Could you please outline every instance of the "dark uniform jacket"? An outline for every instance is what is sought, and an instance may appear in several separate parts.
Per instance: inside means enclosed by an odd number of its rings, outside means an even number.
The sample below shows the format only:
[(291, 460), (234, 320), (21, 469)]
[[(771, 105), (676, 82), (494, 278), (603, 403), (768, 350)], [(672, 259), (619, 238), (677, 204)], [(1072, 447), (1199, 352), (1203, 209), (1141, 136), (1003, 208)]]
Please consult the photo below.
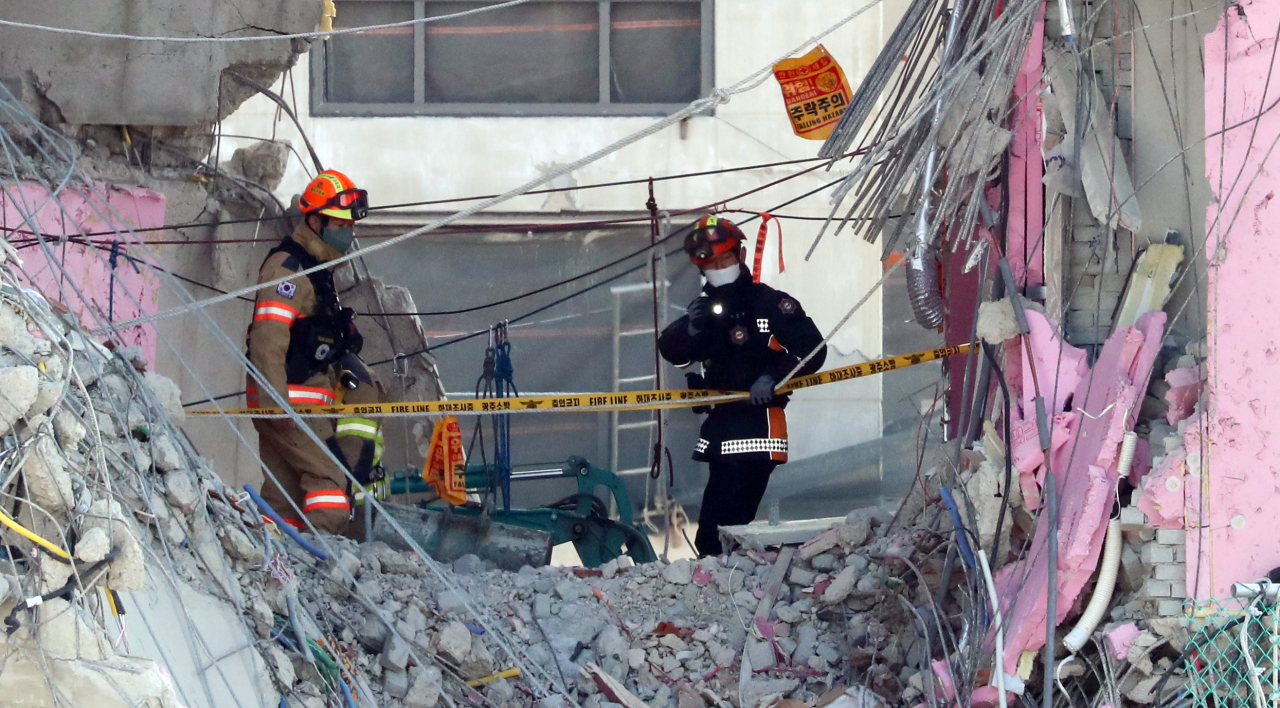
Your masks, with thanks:
[[(700, 361), (705, 371), (702, 382), (692, 376), (691, 385), (716, 390), (747, 391), (760, 376), (767, 373), (779, 384), (803, 357), (822, 343), (822, 335), (795, 298), (766, 285), (753, 282), (745, 266), (738, 280), (722, 287), (704, 286), (703, 294), (712, 304), (712, 313), (706, 327), (695, 336), (688, 333), (688, 316), (682, 316), (662, 331), (658, 346), (663, 358), (682, 368)], [(783, 464), (787, 459), (788, 441), (784, 409), (790, 396), (777, 396), (769, 406), (752, 406), (747, 400), (715, 405), (701, 427), (699, 440), (693, 456), (695, 460), (749, 462), (772, 460)], [(826, 349), (825, 344), (795, 376), (803, 376), (817, 371), (825, 361)]]

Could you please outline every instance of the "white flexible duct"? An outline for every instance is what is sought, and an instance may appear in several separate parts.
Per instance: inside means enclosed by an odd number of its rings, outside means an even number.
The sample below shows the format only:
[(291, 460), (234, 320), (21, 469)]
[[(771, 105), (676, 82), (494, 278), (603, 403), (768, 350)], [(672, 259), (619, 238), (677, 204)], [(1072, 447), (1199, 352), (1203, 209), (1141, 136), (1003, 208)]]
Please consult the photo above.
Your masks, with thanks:
[[(1098, 578), (1094, 593), (1082, 616), (1075, 627), (1063, 640), (1064, 646), (1073, 654), (1083, 647), (1106, 613), (1113, 594), (1122, 555), (1122, 537), (1119, 519), (1113, 517), (1108, 523), (1103, 555), (1100, 565)], [(1131, 469), (1137, 438), (1136, 432), (1125, 432), (1118, 461), (1118, 473), (1120, 478), (1126, 477)]]

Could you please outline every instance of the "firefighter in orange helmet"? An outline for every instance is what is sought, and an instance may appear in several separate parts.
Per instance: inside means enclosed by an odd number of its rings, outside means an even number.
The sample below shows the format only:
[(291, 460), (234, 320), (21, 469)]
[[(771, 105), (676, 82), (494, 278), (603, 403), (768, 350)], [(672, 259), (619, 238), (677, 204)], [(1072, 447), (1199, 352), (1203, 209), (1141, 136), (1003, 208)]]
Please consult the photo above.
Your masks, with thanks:
[[(273, 389), (292, 406), (332, 406), (341, 387), (344, 403), (369, 403), (382, 401), (382, 386), (358, 357), (363, 343), (351, 309), (340, 307), (331, 269), (322, 269), (258, 291), (248, 335), (248, 357)], [(263, 497), (291, 526), (305, 528), (294, 505), (321, 531), (344, 534), (352, 514), (353, 491), (343, 470), (289, 418), (255, 419), (261, 458), (270, 473), (263, 483)], [(355, 222), (368, 214), (367, 195), (341, 172), (326, 169), (310, 182), (297, 203), (305, 217), (283, 241), (269, 252), (259, 271), (259, 284), (274, 281), (341, 257), (351, 251)], [(382, 448), (382, 431), (373, 419), (353, 418), (309, 418), (306, 423), (363, 485), (375, 480)], [(275, 402), (250, 375), (246, 394), (248, 407), (275, 407)]]

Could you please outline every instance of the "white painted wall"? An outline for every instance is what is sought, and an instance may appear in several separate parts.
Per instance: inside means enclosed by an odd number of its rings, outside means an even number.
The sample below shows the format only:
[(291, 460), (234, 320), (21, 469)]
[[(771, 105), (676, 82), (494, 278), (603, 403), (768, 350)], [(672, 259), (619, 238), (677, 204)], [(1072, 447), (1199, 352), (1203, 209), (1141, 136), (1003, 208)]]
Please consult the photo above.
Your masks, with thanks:
[[(303, 114), (301, 121), (325, 165), (341, 169), (369, 191), (373, 205), (503, 192), (653, 123), (653, 117), (427, 117), (315, 118)], [(736, 96), (712, 115), (690, 119), (684, 139), (674, 126), (572, 174), (576, 185), (648, 177), (815, 156), (820, 143), (792, 135), (776, 81), (770, 79), (755, 90)], [(715, 85), (727, 87), (776, 59), (861, 6), (835, 0), (717, 0), (715, 10)], [(776, 247), (771, 242), (766, 261), (766, 282), (797, 297), (825, 333), (880, 278), (879, 247), (850, 236), (827, 237), (808, 263), (803, 258), (821, 222), (785, 220), (786, 273), (776, 274)], [(794, 460), (879, 437), (881, 382), (871, 377), (798, 394), (789, 409)], [(856, 87), (905, 8), (905, 0), (885, 0), (822, 41)], [(655, 192), (661, 208), (676, 211), (719, 201), (801, 169), (790, 167), (659, 183)], [(834, 340), (828, 363), (832, 367), (881, 355), (881, 300), (875, 294)], [(287, 117), (277, 122), (275, 105), (257, 96), (222, 123), (222, 133), (290, 139), (302, 155), (306, 153)], [(594, 212), (642, 212), (647, 194), (643, 186), (577, 191), (572, 197), (579, 213), (561, 213), (565, 220), (588, 220)], [(727, 205), (731, 208), (762, 211), (844, 173), (819, 171)], [(532, 195), (495, 207), (492, 212), (547, 213), (564, 202)], [(830, 208), (823, 193), (782, 210), (786, 214), (824, 217)], [(296, 160), (291, 163), (279, 195), (284, 200), (302, 189), (307, 178)], [(307, 115), (308, 62), (304, 59), (294, 71), (298, 107)], [(222, 160), (249, 141), (223, 138)], [(441, 293), (436, 306), (448, 301), (448, 293)]]

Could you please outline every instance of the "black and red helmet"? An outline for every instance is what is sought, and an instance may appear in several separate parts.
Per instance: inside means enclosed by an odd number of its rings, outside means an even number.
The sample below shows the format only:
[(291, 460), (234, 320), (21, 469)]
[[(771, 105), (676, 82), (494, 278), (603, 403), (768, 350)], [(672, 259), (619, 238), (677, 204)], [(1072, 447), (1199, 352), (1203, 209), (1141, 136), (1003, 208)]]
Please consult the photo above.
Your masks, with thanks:
[(704, 266), (719, 255), (738, 248), (745, 239), (743, 232), (733, 223), (725, 218), (709, 215), (701, 219), (686, 238), (684, 244), (684, 249), (695, 265)]

